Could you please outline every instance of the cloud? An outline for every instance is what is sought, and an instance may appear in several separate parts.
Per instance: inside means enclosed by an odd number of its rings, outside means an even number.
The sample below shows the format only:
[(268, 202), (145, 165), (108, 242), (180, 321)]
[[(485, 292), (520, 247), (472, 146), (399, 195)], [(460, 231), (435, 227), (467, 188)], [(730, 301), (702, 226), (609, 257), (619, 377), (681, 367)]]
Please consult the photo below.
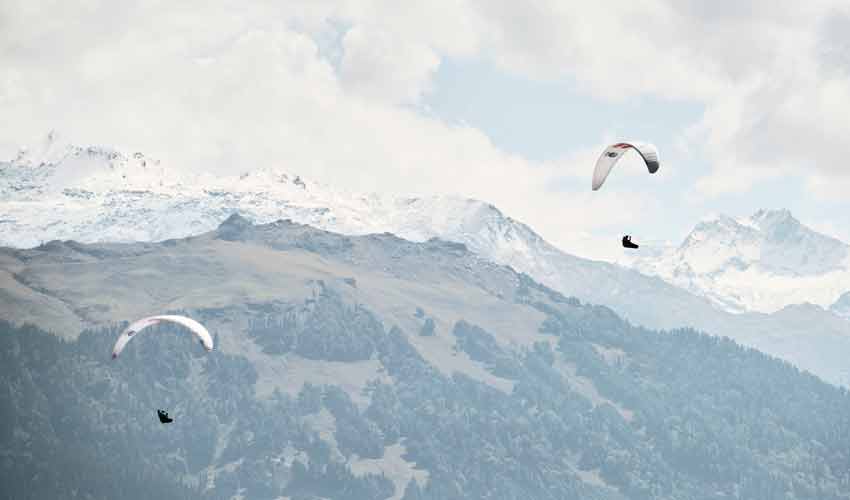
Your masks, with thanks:
[(812, 194), (817, 198), (821, 200), (846, 203), (850, 192), (850, 171), (847, 174), (837, 178), (818, 174), (810, 175), (805, 182), (805, 186), (808, 192)]
[[(711, 172), (701, 183), (703, 193), (714, 195), (749, 189), (756, 180), (773, 175), (843, 177), (848, 170), (841, 159), (850, 155), (850, 142), (842, 140), (850, 123), (850, 10), (839, 0), (793, 1), (714, 2), (659, 0), (617, 1), (583, 4), (580, 9), (560, 2), (489, 2), (477, 4), (491, 29), (482, 32), (482, 52), (509, 71), (541, 78), (572, 78), (589, 94), (616, 101), (643, 95), (701, 103), (706, 109), (704, 118), (689, 131), (690, 146), (711, 162)], [(737, 184), (725, 184), (717, 180), (739, 170), (763, 169)]]
[[(59, 129), (68, 140), (84, 144), (108, 144), (131, 151), (140, 150), (186, 169), (228, 171), (274, 166), (354, 189), (422, 193), (454, 193), (485, 199), (565, 245), (601, 228), (615, 230), (663, 209), (644, 191), (610, 190), (590, 196), (586, 175), (607, 136), (554, 162), (538, 163), (504, 152), (473, 127), (446, 124), (417, 110), (417, 103), (428, 93), (442, 57), (483, 58), (526, 78), (571, 80), (586, 93), (617, 102), (645, 95), (704, 104), (707, 113), (683, 138), (688, 152), (709, 158), (713, 170), (698, 184), (705, 197), (748, 188), (764, 176), (797, 174), (806, 177), (812, 193), (825, 196), (831, 181), (844, 175), (848, 144), (843, 138), (850, 114), (846, 64), (847, 18), (835, 15), (839, 1), (758, 1), (746, 3), (656, 0), (567, 3), (561, 1), (453, 0), (407, 3), (379, 0), (298, 0), (294, 1), (141, 3), (90, 0), (84, 3), (8, 0), (0, 4), (0, 143), (34, 145), (49, 129)], [(617, 172), (626, 186), (640, 178), (624, 159)], [(665, 165), (657, 180), (665, 180), (674, 171)]]
[(475, 51), (490, 29), (468, 6), (418, 7), (413, 13), (387, 2), (320, 2), (293, 6), (261, 2), (242, 5), (214, 2), (142, 5), (127, 13), (107, 2), (92, 2), (87, 10), (61, 9), (53, 17), (53, 5), (34, 3), (4, 4), (4, 17), (13, 27), (25, 22), (38, 26), (33, 32), (17, 28), (1, 36), (0, 93), (6, 119), (0, 121), (0, 138), (21, 146), (37, 144), (48, 130), (58, 129), (66, 140), (80, 144), (106, 144), (129, 152), (142, 151), (176, 168), (218, 172), (243, 171), (263, 167), (280, 168), (359, 191), (391, 191), (407, 194), (452, 193), (490, 201), (556, 242), (578, 241), (577, 235), (630, 220), (635, 215), (620, 208), (627, 199), (638, 213), (651, 210), (651, 199), (628, 193), (589, 196), (585, 179), (558, 191), (547, 190), (547, 181), (564, 175), (555, 168), (501, 151), (486, 135), (472, 127), (445, 123), (410, 108), (428, 88), (441, 54), (463, 54)]
[(836, 8), (827, 15), (823, 20), (819, 30), (816, 50), (820, 62), (823, 66), (824, 71), (846, 76), (850, 73), (850, 24), (850, 8)]
[(439, 66), (440, 58), (427, 45), (407, 42), (377, 28), (370, 30), (356, 25), (345, 34), (342, 42), (343, 54), (340, 71), (340, 75), (343, 85), (357, 93), (376, 99), (383, 99), (395, 103), (415, 103), (430, 89), (432, 76)]

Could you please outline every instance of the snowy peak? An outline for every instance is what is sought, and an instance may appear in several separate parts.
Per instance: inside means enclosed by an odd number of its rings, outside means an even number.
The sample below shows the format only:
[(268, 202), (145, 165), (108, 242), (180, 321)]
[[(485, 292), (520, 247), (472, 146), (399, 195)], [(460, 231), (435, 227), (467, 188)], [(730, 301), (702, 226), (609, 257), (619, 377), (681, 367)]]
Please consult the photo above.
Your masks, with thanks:
[(697, 272), (706, 273), (722, 272), (728, 266), (742, 270), (754, 265), (771, 274), (794, 276), (804, 276), (819, 275), (843, 268), (850, 247), (837, 239), (815, 232), (802, 224), (786, 209), (776, 210), (760, 210), (750, 217), (738, 219), (722, 215), (699, 223), (680, 246), (675, 255)]
[(205, 193), (211, 196), (220, 196), (232, 193), (274, 193), (278, 195), (304, 197), (309, 189), (331, 191), (328, 187), (285, 172), (268, 169), (256, 169), (233, 175), (213, 175), (205, 173), (193, 173), (180, 169), (172, 169), (138, 151), (129, 155), (110, 147), (96, 146), (83, 147), (59, 142), (55, 135), (51, 133), (40, 148), (22, 149), (15, 158), (6, 162), (0, 161), (0, 199), (7, 201), (42, 201), (55, 195), (70, 197), (83, 195), (106, 197), (121, 192), (148, 192), (152, 195), (166, 196), (195, 195)]
[(51, 135), (40, 149), (21, 150), (11, 162), (0, 162), (0, 199), (7, 201), (26, 201), (62, 193), (68, 196), (88, 196), (98, 191), (121, 189), (143, 189), (160, 184), (172, 174), (161, 166), (159, 161), (147, 158), (144, 154), (137, 152), (132, 155), (127, 155), (110, 148), (92, 146), (86, 147), (59, 144)]
[(728, 310), (735, 312), (752, 311), (773, 312), (787, 305), (808, 302), (827, 307), (845, 290), (850, 282), (850, 246), (836, 239), (817, 232), (804, 225), (786, 209), (760, 210), (748, 217), (735, 218), (724, 215), (713, 216), (698, 223), (681, 245), (658, 252), (654, 255), (634, 261), (633, 266), (642, 272), (658, 276), (671, 283), (708, 298)]
[(788, 211), (763, 214), (756, 222), (760, 227), (764, 240), (760, 264), (777, 273), (789, 273), (800, 276), (809, 276), (822, 275), (845, 268), (850, 250), (848, 245), (836, 239), (817, 232), (803, 225), (788, 212)]
[(800, 225), (799, 221), (793, 217), (790, 210), (782, 208), (783, 209), (760, 209), (750, 217), (750, 220), (760, 228), (765, 229), (779, 225)]
[(57, 133), (51, 130), (45, 137), (40, 145), (34, 148), (24, 148), (20, 150), (15, 158), (12, 162), (20, 164), (38, 164), (55, 163), (60, 160), (64, 154), (64, 148), (59, 145), (57, 139)]

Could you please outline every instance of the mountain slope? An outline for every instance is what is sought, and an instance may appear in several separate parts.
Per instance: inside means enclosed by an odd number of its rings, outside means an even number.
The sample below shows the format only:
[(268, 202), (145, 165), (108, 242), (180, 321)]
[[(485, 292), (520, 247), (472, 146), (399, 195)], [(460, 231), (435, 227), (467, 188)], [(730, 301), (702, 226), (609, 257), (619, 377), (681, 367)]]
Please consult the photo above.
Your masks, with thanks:
[(818, 233), (803, 225), (786, 210), (760, 210), (748, 218), (736, 219), (720, 216), (699, 223), (681, 245), (635, 260), (634, 267), (642, 273), (659, 276), (666, 281), (702, 296), (733, 312), (749, 311), (774, 312), (788, 305), (809, 302), (828, 308), (842, 293), (850, 290), (850, 246), (836, 239)]
[[(131, 474), (130, 465), (161, 482), (160, 498), (179, 498), (192, 494), (194, 498), (465, 499), (621, 499), (698, 500), (739, 496), (755, 500), (779, 498), (832, 500), (850, 498), (850, 442), (844, 428), (850, 409), (849, 395), (770, 357), (725, 340), (685, 330), (656, 332), (630, 326), (605, 307), (584, 305), (509, 269), (479, 258), (459, 244), (435, 240), (417, 244), (388, 234), (349, 237), (283, 221), (260, 226), (234, 215), (214, 231), (194, 237), (153, 243), (91, 245), (59, 241), (30, 250), (3, 249), (3, 268), (16, 282), (0, 281), (0, 318), (18, 320), (15, 297), (43, 296), (64, 305), (69, 325), (82, 323), (94, 328), (81, 332), (40, 312), (41, 303), (30, 304), (29, 319), (66, 335), (65, 342), (31, 327), (19, 328), (0, 321), (0, 408), (6, 424), (0, 432), (0, 451), (15, 467), (0, 467), (2, 493), (15, 498), (26, 492), (35, 473), (40, 472), (39, 495), (136, 498), (140, 491), (109, 491), (110, 476), (91, 486), (77, 470), (59, 467), (56, 442), (94, 466), (111, 457), (117, 474)], [(206, 355), (188, 334), (168, 325), (140, 334), (114, 362), (109, 349), (124, 320), (159, 311), (185, 312), (202, 321), (215, 336), (217, 349)], [(154, 408), (167, 407), (176, 421), (165, 428), (155, 420)]]

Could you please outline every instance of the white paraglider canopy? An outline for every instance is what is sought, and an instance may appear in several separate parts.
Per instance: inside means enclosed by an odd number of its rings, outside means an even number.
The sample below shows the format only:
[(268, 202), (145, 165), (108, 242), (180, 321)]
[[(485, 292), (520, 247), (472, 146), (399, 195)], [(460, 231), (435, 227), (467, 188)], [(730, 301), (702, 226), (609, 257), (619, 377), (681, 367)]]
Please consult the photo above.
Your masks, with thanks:
[(614, 166), (629, 149), (634, 149), (641, 156), (645, 163), (650, 174), (655, 173), (659, 167), (659, 161), (657, 148), (653, 145), (648, 143), (631, 141), (633, 142), (622, 142), (611, 145), (606, 148), (598, 159), (594, 170), (592, 182), (592, 188), (594, 191), (600, 188), (607, 178)]
[(184, 316), (176, 315), (160, 315), (143, 318), (138, 320), (129, 325), (121, 334), (118, 338), (113, 348), (112, 357), (114, 360), (121, 353), (129, 341), (138, 333), (148, 327), (163, 322), (169, 322), (178, 324), (188, 329), (198, 338), (200, 342), (209, 353), (213, 348), (213, 341), (211, 335), (203, 325), (192, 319)]

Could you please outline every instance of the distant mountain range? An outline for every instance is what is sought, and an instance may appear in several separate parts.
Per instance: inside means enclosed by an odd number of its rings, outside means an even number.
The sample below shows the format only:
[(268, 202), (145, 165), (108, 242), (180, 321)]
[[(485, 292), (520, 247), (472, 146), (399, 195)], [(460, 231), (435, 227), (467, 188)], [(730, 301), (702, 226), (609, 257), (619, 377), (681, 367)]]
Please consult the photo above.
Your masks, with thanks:
[(481, 201), (450, 197), (411, 198), (350, 193), (283, 172), (256, 170), (230, 177), (185, 174), (138, 153), (129, 155), (106, 148), (65, 146), (49, 137), (40, 149), (22, 153), (10, 162), (0, 163), (0, 244), (21, 248), (53, 240), (73, 240), (85, 243), (162, 241), (210, 231), (235, 212), (259, 224), (285, 219), (334, 232), (353, 235), (388, 232), (408, 240), (422, 242), (434, 237), (461, 243), (482, 258), (511, 267), (567, 295), (609, 307), (632, 322), (652, 328), (694, 327), (716, 335), (725, 335), (796, 363), (833, 382), (845, 383), (843, 347), (850, 337), (850, 323), (842, 318), (842, 305), (836, 301), (843, 291), (847, 245), (807, 229), (785, 211), (763, 211), (748, 219), (736, 220), (724, 217), (702, 222), (678, 249), (660, 249), (634, 261), (633, 268), (571, 256), (545, 241), (528, 226), (503, 214), (496, 207)]

